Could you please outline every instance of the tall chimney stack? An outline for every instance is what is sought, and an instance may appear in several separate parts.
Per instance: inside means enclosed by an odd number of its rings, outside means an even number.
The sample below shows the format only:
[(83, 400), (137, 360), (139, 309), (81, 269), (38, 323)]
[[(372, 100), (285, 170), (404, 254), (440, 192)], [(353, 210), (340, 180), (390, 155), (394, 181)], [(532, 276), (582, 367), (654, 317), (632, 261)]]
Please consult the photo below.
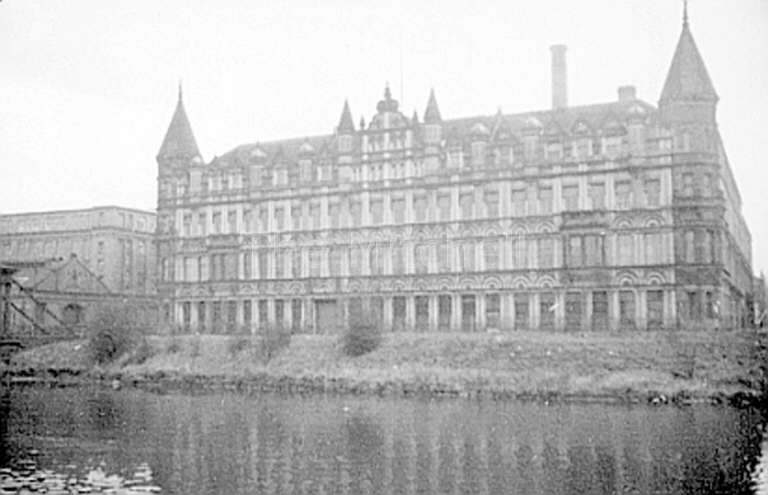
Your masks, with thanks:
[(552, 57), (552, 105), (553, 109), (561, 109), (567, 107), (567, 79), (566, 56), (566, 45), (559, 44), (550, 46)]

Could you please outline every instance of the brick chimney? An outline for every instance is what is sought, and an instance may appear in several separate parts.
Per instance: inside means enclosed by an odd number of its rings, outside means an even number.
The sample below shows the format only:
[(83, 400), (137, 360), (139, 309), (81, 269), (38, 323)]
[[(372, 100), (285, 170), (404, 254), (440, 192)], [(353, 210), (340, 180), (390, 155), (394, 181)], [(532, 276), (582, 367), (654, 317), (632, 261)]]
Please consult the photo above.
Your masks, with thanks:
[(629, 85), (624, 86), (620, 86), (618, 89), (618, 101), (622, 103), (628, 102), (632, 101), (636, 99), (636, 90), (635, 86)]
[(567, 108), (567, 86), (566, 49), (566, 45), (557, 44), (550, 47), (552, 55), (552, 105), (553, 109)]

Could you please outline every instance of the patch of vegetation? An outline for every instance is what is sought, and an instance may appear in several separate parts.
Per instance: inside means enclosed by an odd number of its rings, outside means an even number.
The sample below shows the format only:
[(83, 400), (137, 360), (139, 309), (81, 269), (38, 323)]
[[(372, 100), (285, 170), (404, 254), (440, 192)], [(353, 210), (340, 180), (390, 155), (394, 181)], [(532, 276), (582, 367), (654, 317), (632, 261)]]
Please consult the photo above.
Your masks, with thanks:
[(289, 330), (279, 326), (269, 326), (262, 330), (261, 340), (259, 348), (261, 360), (268, 363), (275, 355), (283, 349), (289, 346), (291, 339), (291, 334)]
[(164, 351), (168, 354), (175, 354), (181, 352), (181, 343), (179, 338), (174, 336), (167, 343)]
[(354, 357), (360, 356), (371, 352), (379, 347), (382, 341), (382, 332), (380, 320), (370, 313), (364, 313), (350, 317), (349, 326), (341, 337), (342, 350), (347, 356)]
[(88, 341), (87, 345), (89, 358), (96, 364), (106, 364), (130, 353), (136, 353), (140, 351), (143, 356), (152, 352), (144, 336), (144, 327), (136, 317), (138, 310), (131, 304), (111, 303), (95, 307), (95, 313), (88, 327)]
[(230, 356), (234, 356), (247, 349), (251, 348), (251, 338), (248, 336), (234, 336), (229, 338), (228, 345), (228, 352)]

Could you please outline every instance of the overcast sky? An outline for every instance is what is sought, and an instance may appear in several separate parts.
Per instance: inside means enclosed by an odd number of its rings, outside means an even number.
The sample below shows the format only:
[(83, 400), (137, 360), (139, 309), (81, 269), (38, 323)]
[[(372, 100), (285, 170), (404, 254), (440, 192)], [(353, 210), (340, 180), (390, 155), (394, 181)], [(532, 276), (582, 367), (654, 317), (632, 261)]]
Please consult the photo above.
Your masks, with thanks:
[[(154, 210), (156, 202), (156, 155), (176, 103), (178, 79), (183, 79), (185, 105), (205, 161), (243, 143), (332, 132), (347, 97), (356, 123), (363, 115), (368, 122), (388, 80), (405, 113), (423, 113), (430, 87), (434, 87), (443, 118), (456, 117), (549, 108), (550, 102), (549, 45), (567, 44), (569, 104), (612, 101), (619, 85), (635, 84), (640, 98), (656, 105), (681, 27), (682, 2), (673, 0), (389, 1), (165, 1), (0, 0), (0, 168), (3, 186), (0, 213), (73, 208), (111, 204)], [(692, 31), (720, 98), (717, 119), (743, 199), (743, 210), (753, 237), (754, 269), (768, 271), (768, 114), (768, 0), (690, 0), (689, 12)]]

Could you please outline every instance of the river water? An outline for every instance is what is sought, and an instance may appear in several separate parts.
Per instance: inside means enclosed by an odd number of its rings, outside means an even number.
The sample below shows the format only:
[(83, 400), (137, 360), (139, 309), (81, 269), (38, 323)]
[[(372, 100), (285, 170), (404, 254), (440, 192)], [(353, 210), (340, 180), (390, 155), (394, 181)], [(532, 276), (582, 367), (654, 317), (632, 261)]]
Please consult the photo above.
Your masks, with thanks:
[[(4, 390), (0, 410), (0, 469), (34, 461), (36, 472), (71, 480), (108, 475), (127, 480), (143, 470), (149, 485), (166, 493), (191, 494), (446, 494), (636, 494), (768, 493), (768, 444), (762, 441), (765, 418), (757, 412), (717, 406), (664, 407), (445, 400), (324, 397), (251, 396), (233, 393), (157, 394), (137, 390), (13, 388)], [(6, 481), (17, 473), (6, 469)]]

